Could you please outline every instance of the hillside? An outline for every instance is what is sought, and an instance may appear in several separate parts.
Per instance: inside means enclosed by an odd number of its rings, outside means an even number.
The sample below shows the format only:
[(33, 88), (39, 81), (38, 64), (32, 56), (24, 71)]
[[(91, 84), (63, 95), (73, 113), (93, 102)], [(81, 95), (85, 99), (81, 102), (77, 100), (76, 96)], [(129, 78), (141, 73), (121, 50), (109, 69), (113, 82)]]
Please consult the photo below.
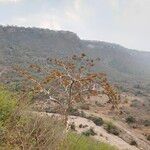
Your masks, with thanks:
[[(76, 146), (81, 147), (79, 149), (83, 147), (87, 150), (89, 146), (97, 146), (94, 148), (103, 147), (108, 150), (112, 149), (133, 150), (148, 150), (150, 144), (149, 140), (150, 136), (150, 120), (149, 116), (150, 112), (150, 52), (145, 52), (128, 49), (122, 46), (116, 44), (99, 41), (81, 40), (75, 33), (67, 31), (55, 31), (47, 29), (18, 27), (12, 26), (0, 26), (0, 85), (0, 98), (2, 102), (0, 105), (4, 114), (0, 119), (0, 131), (8, 129), (6, 136), (7, 138), (2, 137), (4, 146), (18, 146), (22, 141), (22, 137), (29, 133), (29, 138), (32, 142), (26, 138), (24, 140), (27, 144), (25, 150), (29, 146), (34, 147), (43, 140), (48, 139), (48, 149), (51, 149), (51, 139), (46, 137), (57, 138), (52, 136), (53, 129), (58, 128), (62, 131), (56, 132), (56, 136), (59, 135), (62, 140), (63, 133), (66, 133), (64, 126), (72, 128), (69, 133), (65, 135), (64, 144), (70, 150), (72, 146), (72, 140), (79, 139), (78, 135), (82, 135), (84, 140), (90, 141), (83, 144), (81, 138)], [(70, 63), (62, 70), (63, 62), (57, 57), (64, 57), (75, 54), (80, 54), (80, 59), (74, 58), (71, 60), (75, 61), (73, 66), (79, 71), (78, 64), (83, 68), (89, 67), (87, 57), (80, 53), (84, 53), (91, 58), (100, 58), (100, 61), (93, 68), (93, 72), (101, 71), (106, 73), (113, 84), (117, 85), (119, 90), (119, 94), (106, 82), (102, 87), (107, 92), (99, 90), (95, 93), (90, 92), (89, 87), (94, 85), (100, 82), (101, 76), (97, 77), (94, 83), (94, 76), (90, 80), (88, 70), (81, 69), (81, 73), (76, 75), (76, 70), (69, 71), (70, 75), (66, 69), (70, 67)], [(17, 65), (23, 68), (29, 64), (39, 64), (43, 66), (47, 65), (46, 59), (52, 56), (51, 63), (52, 70), (46, 72), (47, 76), (41, 83), (47, 88), (43, 90), (41, 85), (38, 93), (39, 83), (37, 88), (32, 87), (30, 81), (23, 79), (18, 75), (11, 71), (11, 67)], [(36, 83), (41, 76), (46, 77), (41, 73), (42, 67), (35, 72), (32, 72), (37, 79)], [(25, 72), (20, 73), (23, 69), (19, 73), (26, 76), (29, 80), (33, 78)], [(33, 127), (39, 133), (39, 137), (34, 136), (33, 131)], [(52, 141), (52, 146), (58, 146), (59, 138), (53, 143)], [(115, 100), (118, 109), (114, 111), (114, 104), (111, 100)], [(71, 141), (66, 142), (71, 133)], [(66, 84), (71, 83), (70, 90)], [(32, 101), (30, 105), (26, 104), (28, 101)], [(113, 98), (111, 99), (109, 94), (113, 94)], [(82, 57), (87, 64), (81, 61)], [(99, 144), (89, 144), (92, 142), (98, 143)], [(68, 121), (67, 123), (65, 118), (67, 115)], [(47, 149), (45, 148), (40, 148), (39, 144), (38, 149)], [(82, 91), (85, 92), (78, 97)], [(62, 146), (61, 140), (60, 148), (63, 149)], [(81, 85), (81, 81), (86, 84)], [(60, 81), (56, 80), (59, 76)], [(29, 120), (25, 121), (26, 116)], [(41, 91), (47, 91), (46, 94)], [(17, 142), (20, 137), (21, 141)], [(77, 77), (81, 77), (80, 81)], [(51, 98), (51, 94), (55, 96)], [(15, 124), (12, 120), (16, 120)], [(62, 76), (65, 77), (62, 81)], [(10, 142), (13, 137), (13, 142)], [(91, 82), (84, 82), (88, 80)], [(19, 120), (14, 118), (21, 118)], [(69, 103), (73, 101), (74, 103)]]
[(150, 70), (150, 52), (142, 52), (125, 48), (119, 45), (105, 42), (97, 41), (92, 41), (82, 40), (74, 33), (67, 31), (55, 31), (46, 29), (32, 28), (17, 27), (11, 26), (3, 27), (5, 26), (0, 26), (0, 67), (6, 66), (6, 67), (18, 64), (39, 63), (37, 62), (44, 63), (45, 58), (56, 56), (63, 56), (80, 53), (84, 52), (90, 57), (95, 58), (99, 57), (101, 59), (100, 63), (96, 66), (96, 70), (106, 72), (110, 78), (114, 81), (122, 81), (129, 80), (131, 81), (144, 79), (145, 81), (149, 80)]

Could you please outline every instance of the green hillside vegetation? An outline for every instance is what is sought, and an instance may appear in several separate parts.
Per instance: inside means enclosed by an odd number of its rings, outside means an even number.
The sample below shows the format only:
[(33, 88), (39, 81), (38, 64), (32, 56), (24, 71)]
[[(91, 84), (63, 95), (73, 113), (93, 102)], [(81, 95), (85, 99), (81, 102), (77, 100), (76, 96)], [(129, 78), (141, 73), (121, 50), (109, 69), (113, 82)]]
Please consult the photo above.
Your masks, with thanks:
[(75, 133), (72, 132), (70, 133), (69, 134), (65, 140), (65, 141), (62, 145), (61, 149), (64, 150), (118, 150), (115, 147), (111, 146), (108, 144), (96, 141), (94, 139), (81, 135), (79, 135)]
[(9, 91), (5, 90), (6, 89), (2, 86), (0, 86), (0, 126), (3, 126), (4, 122), (9, 118), (12, 112), (15, 108), (17, 104), (17, 100), (14, 95), (12, 95)]

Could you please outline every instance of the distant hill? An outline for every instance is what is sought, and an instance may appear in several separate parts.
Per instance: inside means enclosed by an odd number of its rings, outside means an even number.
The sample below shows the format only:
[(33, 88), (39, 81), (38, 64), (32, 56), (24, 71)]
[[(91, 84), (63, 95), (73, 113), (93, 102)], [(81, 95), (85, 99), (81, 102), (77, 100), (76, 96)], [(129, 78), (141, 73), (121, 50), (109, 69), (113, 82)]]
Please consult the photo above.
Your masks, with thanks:
[(137, 80), (141, 80), (150, 81), (150, 52), (142, 52), (135, 50), (128, 49), (119, 45), (100, 41), (95, 41), (81, 40), (75, 33), (67, 31), (55, 31), (47, 29), (33, 28), (29, 28), (10, 26), (5, 27), (0, 25), (0, 67), (7, 67), (17, 64), (23, 64), (25, 65), (29, 63), (38, 63), (38, 62), (42, 63), (48, 57), (63, 56), (81, 53), (84, 52), (90, 57), (95, 58), (99, 57), (101, 60), (97, 66), (96, 65), (96, 70), (106, 72), (110, 78), (114, 81), (122, 81), (131, 80), (129, 81)]

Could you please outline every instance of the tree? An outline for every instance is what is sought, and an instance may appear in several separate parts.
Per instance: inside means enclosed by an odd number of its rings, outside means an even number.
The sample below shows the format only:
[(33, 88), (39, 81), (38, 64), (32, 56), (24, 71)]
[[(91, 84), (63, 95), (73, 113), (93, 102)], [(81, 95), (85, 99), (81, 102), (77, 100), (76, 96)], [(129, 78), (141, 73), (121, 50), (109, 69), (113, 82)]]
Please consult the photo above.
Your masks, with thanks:
[[(68, 117), (70, 109), (75, 106), (78, 102), (83, 102), (88, 99), (92, 96), (97, 96), (100, 94), (99, 89), (101, 86), (103, 89), (105, 94), (108, 96), (109, 100), (112, 104), (113, 108), (117, 108), (118, 105), (120, 100), (120, 97), (114, 89), (109, 83), (105, 74), (103, 73), (98, 73), (93, 71), (93, 67), (94, 67), (96, 61), (100, 61), (98, 59), (94, 60), (88, 58), (85, 54), (81, 54), (80, 56), (74, 55), (70, 58), (69, 57), (65, 58), (57, 59), (58, 58), (52, 59), (47, 59), (47, 62), (46, 67), (41, 67), (35, 64), (30, 65), (30, 72), (25, 69), (22, 69), (18, 67), (16, 69), (19, 73), (30, 81), (34, 84), (34, 91), (40, 93), (42, 93), (47, 96), (49, 101), (56, 103), (60, 108), (61, 112), (64, 114), (65, 118), (65, 125), (67, 125)], [(34, 71), (40, 75), (38, 77), (34, 77), (36, 76), (30, 73)]]

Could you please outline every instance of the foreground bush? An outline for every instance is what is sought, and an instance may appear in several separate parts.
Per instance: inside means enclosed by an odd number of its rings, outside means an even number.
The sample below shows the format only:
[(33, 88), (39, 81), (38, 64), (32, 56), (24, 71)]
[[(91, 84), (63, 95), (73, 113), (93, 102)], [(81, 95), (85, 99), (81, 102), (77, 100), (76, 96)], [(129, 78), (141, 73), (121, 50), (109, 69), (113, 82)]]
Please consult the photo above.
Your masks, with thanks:
[(5, 129), (4, 133), (3, 146), (7, 148), (5, 149), (23, 149), (28, 150), (33, 149), (37, 150), (56, 149), (56, 148), (61, 141), (63, 135), (61, 123), (58, 124), (58, 120), (54, 119), (55, 118), (45, 117), (34, 116), (27, 118), (25, 117), (27, 116), (23, 116), (19, 118), (17, 122), (10, 120), (14, 122), (8, 124)]
[(49, 150), (58, 148), (59, 144), (62, 140), (64, 136), (65, 132), (62, 132), (64, 129), (61, 119), (57, 119), (56, 117), (42, 116), (38, 113), (32, 113), (34, 112), (28, 110), (29, 107), (27, 102), (25, 102), (25, 99), (19, 100), (15, 99), (9, 91), (7, 91), (3, 88), (1, 88), (0, 95), (0, 124), (1, 122), (0, 131), (0, 149), (9, 150)]

